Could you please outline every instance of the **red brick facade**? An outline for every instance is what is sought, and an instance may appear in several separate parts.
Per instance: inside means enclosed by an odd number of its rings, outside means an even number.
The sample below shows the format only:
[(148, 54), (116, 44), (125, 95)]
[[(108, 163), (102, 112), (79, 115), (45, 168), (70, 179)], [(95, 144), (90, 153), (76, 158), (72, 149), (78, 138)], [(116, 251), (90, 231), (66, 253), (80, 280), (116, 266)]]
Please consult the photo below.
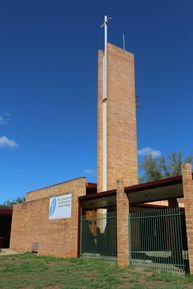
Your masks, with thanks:
[(129, 238), (128, 225), (129, 207), (129, 203), (127, 197), (127, 196), (124, 191), (124, 184), (121, 180), (117, 180), (116, 184), (117, 184), (117, 212), (117, 262), (119, 266), (123, 267), (127, 267), (129, 263)]
[[(56, 185), (27, 194), (27, 203), (15, 205), (13, 209), (11, 240), (10, 248), (16, 250), (24, 252), (32, 252), (32, 243), (38, 243), (39, 247), (38, 251), (40, 255), (50, 255), (64, 257), (77, 257), (78, 251), (78, 218), (79, 220), (78, 211), (78, 197), (86, 195), (86, 187), (85, 178), (81, 178), (71, 181)], [(51, 196), (56, 196), (68, 194), (68, 193), (72, 193), (72, 218), (55, 220), (49, 220), (49, 200)]]
[(192, 172), (192, 168), (191, 164), (186, 164), (182, 166), (183, 189), (184, 195), (185, 215), (186, 223), (187, 239), (188, 245), (189, 265), (190, 269), (190, 273), (193, 274), (193, 185)]
[[(136, 126), (136, 99), (135, 92), (134, 69), (134, 55), (123, 50), (111, 44), (108, 44), (107, 85), (107, 191), (115, 188), (117, 179), (122, 180), (126, 186), (133, 185), (138, 183), (137, 147)], [(98, 164), (98, 192), (103, 191), (103, 111), (103, 73), (102, 64), (103, 52), (99, 50), (98, 61)]]

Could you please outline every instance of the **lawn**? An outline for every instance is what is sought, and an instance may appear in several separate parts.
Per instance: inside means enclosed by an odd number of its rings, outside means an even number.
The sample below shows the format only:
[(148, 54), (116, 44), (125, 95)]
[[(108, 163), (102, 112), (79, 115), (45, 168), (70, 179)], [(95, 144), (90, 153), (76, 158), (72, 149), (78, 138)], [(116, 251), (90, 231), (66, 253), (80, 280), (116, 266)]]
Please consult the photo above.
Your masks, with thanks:
[(91, 289), (98, 288), (111, 289), (111, 288), (150, 289), (156, 288), (163, 289), (189, 289), (193, 288), (193, 277), (186, 277), (165, 273), (145, 272), (130, 268), (126, 269), (121, 269), (116, 266), (115, 262), (95, 259), (86, 259), (82, 258), (76, 259), (66, 259), (50, 257), (42, 257), (32, 254), (21, 254), (17, 255), (0, 256), (0, 289), (13, 289), (17, 288), (24, 289), (78, 289)]

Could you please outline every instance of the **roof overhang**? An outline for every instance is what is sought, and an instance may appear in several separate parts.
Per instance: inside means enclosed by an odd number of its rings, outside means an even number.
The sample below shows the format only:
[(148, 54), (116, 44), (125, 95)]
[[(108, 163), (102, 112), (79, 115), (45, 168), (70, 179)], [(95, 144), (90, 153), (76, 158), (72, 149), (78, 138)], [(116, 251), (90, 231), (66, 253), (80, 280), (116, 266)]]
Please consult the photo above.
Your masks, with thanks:
[(4, 207), (0, 207), (0, 213), (1, 217), (3, 214), (3, 216), (8, 215), (12, 215), (12, 213), (13, 209), (11, 208)]
[(176, 177), (175, 177), (149, 182), (128, 187), (125, 188), (125, 193), (127, 194), (130, 204), (137, 204), (148, 202), (158, 201), (171, 199), (176, 198), (182, 198), (183, 196), (183, 191), (182, 176), (178, 176)]
[(92, 209), (103, 208), (112, 207), (116, 206), (116, 190), (113, 190), (105, 192), (92, 194), (91, 195), (79, 197), (79, 200), (81, 208), (86, 209)]

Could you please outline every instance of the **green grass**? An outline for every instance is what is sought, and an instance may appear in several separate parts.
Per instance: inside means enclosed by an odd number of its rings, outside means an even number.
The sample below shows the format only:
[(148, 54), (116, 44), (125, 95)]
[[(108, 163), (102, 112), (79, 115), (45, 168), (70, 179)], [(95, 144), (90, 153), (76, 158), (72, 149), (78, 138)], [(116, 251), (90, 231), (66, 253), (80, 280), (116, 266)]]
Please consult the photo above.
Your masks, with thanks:
[(155, 288), (164, 289), (188, 289), (193, 288), (193, 277), (186, 277), (164, 273), (147, 272), (136, 270), (132, 268), (125, 269), (121, 269), (117, 267), (115, 262), (96, 259), (87, 259), (83, 258), (75, 259), (68, 259), (49, 257), (42, 257), (32, 254), (20, 254), (18, 255), (0, 256), (0, 289), (83, 289), (91, 289), (98, 288), (109, 289), (113, 288), (122, 289), (126, 288), (135, 289), (151, 289)]

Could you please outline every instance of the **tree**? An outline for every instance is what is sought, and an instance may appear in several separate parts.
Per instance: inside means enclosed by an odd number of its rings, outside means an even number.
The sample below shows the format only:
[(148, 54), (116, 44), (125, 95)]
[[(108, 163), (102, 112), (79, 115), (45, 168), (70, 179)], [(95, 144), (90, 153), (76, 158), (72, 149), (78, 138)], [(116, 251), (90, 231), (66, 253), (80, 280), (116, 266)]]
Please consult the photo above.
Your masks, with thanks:
[(141, 170), (142, 168), (143, 174), (140, 178), (140, 182), (144, 182), (151, 181), (174, 176), (181, 175), (181, 165), (184, 163), (191, 163), (193, 166), (193, 155), (189, 155), (184, 158), (183, 157), (182, 152), (172, 152), (166, 157), (161, 156), (156, 158), (151, 155), (146, 155), (140, 165)]
[(25, 202), (25, 197), (18, 197), (14, 200), (9, 200), (9, 199), (2, 204), (0, 206), (3, 207), (11, 207), (15, 204), (21, 203)]

